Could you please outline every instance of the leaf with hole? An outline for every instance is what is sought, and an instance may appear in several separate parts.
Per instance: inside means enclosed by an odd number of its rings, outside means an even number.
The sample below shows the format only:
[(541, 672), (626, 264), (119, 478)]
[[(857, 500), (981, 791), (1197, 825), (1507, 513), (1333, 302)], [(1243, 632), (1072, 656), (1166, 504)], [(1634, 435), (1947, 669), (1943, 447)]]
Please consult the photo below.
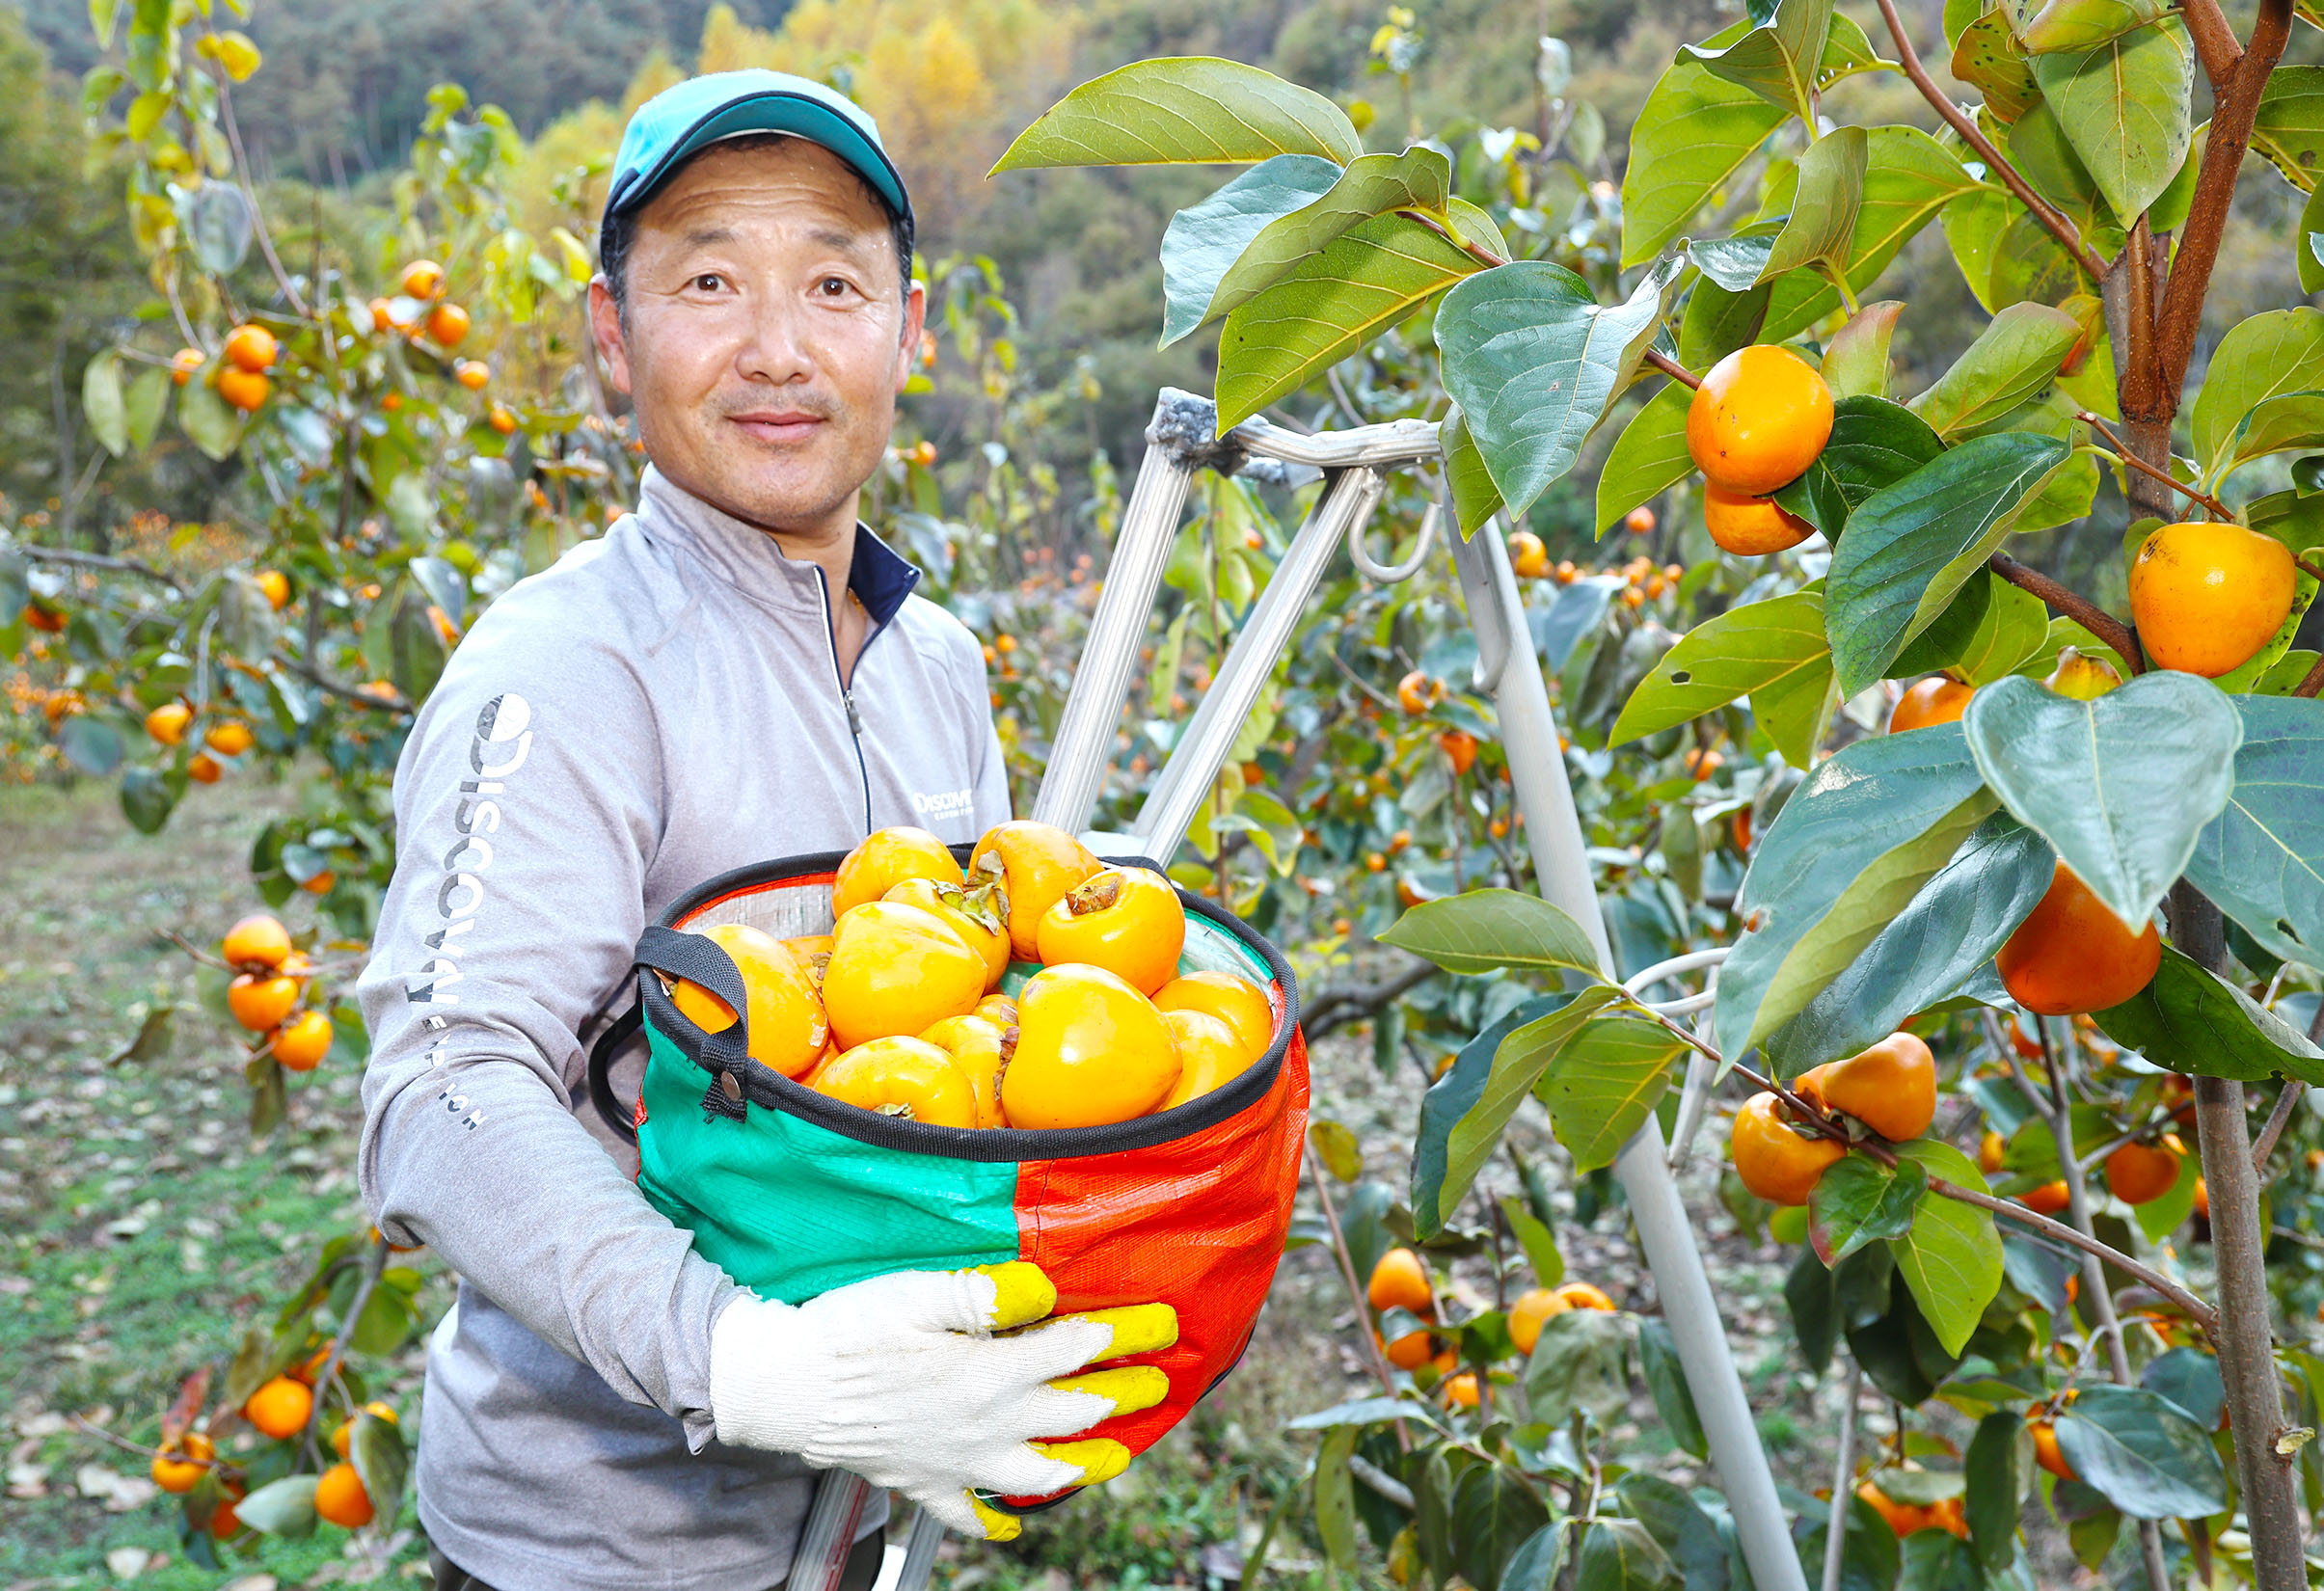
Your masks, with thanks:
[(1186, 57), (1139, 61), (1077, 87), (1020, 134), (992, 169), (992, 173), (1042, 167), (1172, 163), (1245, 163), (1286, 153), (1311, 154), (1346, 165), (1364, 152), (1361, 139), (1344, 112), (1329, 98), (1253, 66), (1215, 58)]
[(2017, 431), (1971, 439), (1869, 497), (1852, 511), (1826, 576), (1826, 615), (1841, 689), (1851, 695), (1881, 678), (1904, 646), (1937, 618), (1951, 600), (2007, 537), (2016, 515), (2069, 460), (2070, 447), (2059, 439)]
[(1623, 304), (1602, 309), (1583, 279), (1560, 266), (1541, 261), (1522, 261), (1473, 275), (1447, 292), (1434, 321), (1446, 390), (1461, 408), (1488, 470), (1513, 515), (1523, 515), (1547, 486), (1572, 469), (1582, 443), (1634, 374), (1659, 324), (1664, 295), (1681, 267), (1674, 258), (1650, 269)]
[(2013, 815), (2042, 835), (2067, 866), (2124, 925), (2142, 926), (2192, 857), (2201, 831), (2223, 810), (2234, 783), (2234, 758), (2245, 733), (2233, 702), (2207, 681), (2185, 673), (2154, 670), (2089, 702), (2058, 696), (2025, 676), (2007, 678), (1976, 691), (1962, 719), (1967, 744), (1989, 787)]
[(1744, 928), (1721, 971), (1715, 1012), (1717, 1048), (1737, 1059), (1804, 1009), (1905, 906), (1994, 806), (1955, 725), (1940, 725), (1915, 734), (1858, 741), (1826, 759), (1796, 789), (1755, 847), (1735, 908)]

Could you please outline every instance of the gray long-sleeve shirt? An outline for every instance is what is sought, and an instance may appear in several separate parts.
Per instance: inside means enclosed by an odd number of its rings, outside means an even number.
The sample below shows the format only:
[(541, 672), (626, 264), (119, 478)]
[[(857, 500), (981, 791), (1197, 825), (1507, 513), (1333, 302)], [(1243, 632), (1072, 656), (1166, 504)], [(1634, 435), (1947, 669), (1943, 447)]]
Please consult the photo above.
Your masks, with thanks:
[[(797, 1459), (717, 1445), (708, 1405), (710, 1328), (737, 1286), (635, 1189), (635, 1154), (599, 1122), (585, 1092), (586, 1042), (634, 997), (629, 959), (641, 929), (680, 894), (724, 870), (775, 857), (848, 848), (876, 826), (909, 822), (960, 842), (1009, 816), (1005, 774), (976, 637), (912, 588), (917, 572), (862, 530), (850, 582), (875, 626), (843, 692), (820, 569), (648, 471), (637, 512), (496, 601), (464, 640), (419, 714), (396, 772), (397, 864), (359, 994), (372, 1039), (360, 1163), (363, 1192), (386, 1234), (431, 1246), (462, 1279), (457, 1303), (431, 1338), (419, 1446), (419, 1507), (431, 1539), (462, 1568), (504, 1591), (760, 1591), (785, 1575), (812, 1490)], [(634, 1094), (635, 1057), (615, 1080)]]

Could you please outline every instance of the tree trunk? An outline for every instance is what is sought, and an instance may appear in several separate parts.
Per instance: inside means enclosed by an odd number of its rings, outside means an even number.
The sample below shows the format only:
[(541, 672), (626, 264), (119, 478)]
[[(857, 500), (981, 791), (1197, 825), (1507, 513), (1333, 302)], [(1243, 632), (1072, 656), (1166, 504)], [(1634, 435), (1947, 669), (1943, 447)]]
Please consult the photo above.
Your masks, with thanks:
[[(2258, 1181), (2252, 1163), (2242, 1086), (2233, 1080), (2196, 1076), (2194, 1097), (2218, 1275), (2218, 1349), (2256, 1581), (2261, 1591), (2302, 1591), (2307, 1582), (2292, 1460), (2275, 1448), (2285, 1423), (2273, 1353), (2271, 1308), (2264, 1268), (2265, 1235), (2259, 1227)], [(2173, 888), (2170, 906), (2174, 944), (2214, 973), (2226, 965), (2223, 921), (2215, 905), (2184, 879)]]

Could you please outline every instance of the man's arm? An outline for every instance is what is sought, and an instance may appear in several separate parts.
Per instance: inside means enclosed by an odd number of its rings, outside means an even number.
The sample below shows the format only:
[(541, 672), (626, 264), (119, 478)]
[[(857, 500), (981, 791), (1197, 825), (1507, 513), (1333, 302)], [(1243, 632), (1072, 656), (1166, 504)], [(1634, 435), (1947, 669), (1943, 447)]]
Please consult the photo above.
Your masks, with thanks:
[(647, 693), (617, 658), (560, 625), (554, 649), (540, 646), (543, 612), (496, 611), (461, 648), (420, 716), (396, 772), (397, 864), (360, 992), (372, 1041), (359, 1169), (365, 1200), (391, 1237), (426, 1242), (471, 1283), (546, 1340), (588, 1364), (626, 1398), (680, 1416), (697, 1451), (708, 1441), (711, 1326), (739, 1289), (690, 1248), (690, 1236), (655, 1211), (570, 1109), (586, 1064), (578, 1038), (601, 1004), (627, 999), (632, 951), (644, 923), (643, 876), (659, 833), (662, 770)]

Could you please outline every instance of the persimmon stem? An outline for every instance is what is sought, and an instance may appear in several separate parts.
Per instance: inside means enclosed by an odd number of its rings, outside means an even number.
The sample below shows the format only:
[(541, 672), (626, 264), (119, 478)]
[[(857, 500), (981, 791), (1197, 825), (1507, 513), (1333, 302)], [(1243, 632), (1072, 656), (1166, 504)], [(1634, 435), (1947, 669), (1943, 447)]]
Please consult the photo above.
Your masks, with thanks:
[(2293, 560), (2296, 566), (2312, 578), (2324, 582), (2324, 569), (2307, 559), (2295, 554)]
[(1509, 263), (1508, 259), (1491, 249), (1461, 237), (1442, 220), (1421, 210), (1407, 208), (1394, 211), (1399, 216), (1414, 221), (1434, 231), (1489, 269)]
[(2233, 523), (2234, 515), (2216, 498), (2180, 482), (2167, 472), (2152, 465), (2133, 452), (2102, 418), (2087, 410), (2077, 411), (2075, 418), (2102, 434), (2112, 445), (2118, 461), (2147, 475), (2203, 507), (2222, 523)]
[(2005, 553), (1994, 553), (1987, 561), (1988, 568), (2003, 579), (2026, 590), (2071, 618), (2122, 658), (2132, 674), (2144, 673), (2147, 664), (2133, 631), (2077, 593)]
[(1702, 379), (1682, 365), (1650, 346), (1645, 352), (1644, 359), (1646, 363), (1691, 390), (1699, 390)]
[(2094, 283), (2103, 280), (2106, 268), (2081, 237), (2071, 221), (2040, 196), (1968, 116), (1931, 77), (1912, 43), (1893, 0), (1878, 0), (1878, 5), (1897, 48), (1903, 70), (1932, 107), (1963, 139), (2046, 230), (2052, 233), (2082, 271)]
[[(2307, 1088), (2304, 1082), (2294, 1079), (2286, 1081), (2258, 1138), (2254, 1142), (2253, 1158), (2255, 1176), (2264, 1177), (2266, 1164)], [(2319, 1018), (2324, 1021), (2324, 1005), (2319, 1006)]]
[(2324, 691), (2324, 657), (2320, 657), (2291, 692), (2294, 697), (2312, 698)]
[(347, 1346), (383, 1274), (391, 1248), (383, 1234), (374, 1237), (338, 1329), (332, 1341), (328, 1358), (312, 1383), (317, 1389), (305, 1430), (303, 1446), (306, 1458), (317, 1473), (323, 1469), (317, 1441), (326, 1410), (325, 1394), (334, 1385)]

